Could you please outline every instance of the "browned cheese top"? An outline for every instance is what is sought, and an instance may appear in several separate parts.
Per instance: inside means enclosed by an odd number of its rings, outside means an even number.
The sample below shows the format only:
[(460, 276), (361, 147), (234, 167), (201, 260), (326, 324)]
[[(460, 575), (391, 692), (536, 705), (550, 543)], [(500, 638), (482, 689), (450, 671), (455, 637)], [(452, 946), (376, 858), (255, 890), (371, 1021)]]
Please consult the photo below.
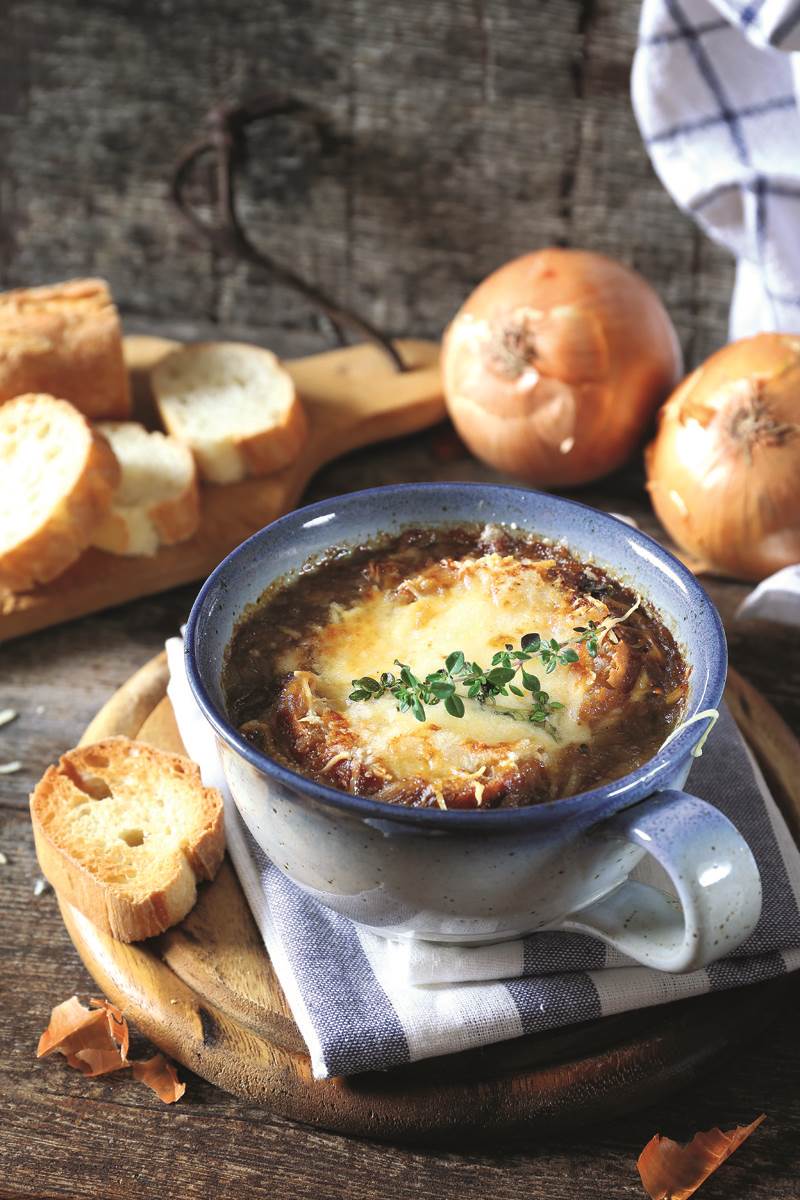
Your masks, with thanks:
[[(230, 717), (245, 737), (270, 756), (313, 780), (359, 795), (405, 805), (487, 809), (540, 803), (572, 795), (622, 776), (649, 760), (682, 717), (688, 672), (672, 636), (642, 598), (593, 564), (577, 562), (565, 547), (502, 526), (459, 526), (409, 530), (356, 549), (341, 549), (268, 590), (237, 626), (227, 653), (223, 682)], [(443, 702), (424, 704), (424, 721), (399, 708), (399, 699), (388, 686), (368, 699), (353, 699), (354, 680), (391, 673), (396, 684), (405, 663), (419, 681), (440, 670), (455, 650), (464, 653), (464, 670), (452, 677), (464, 712), (448, 712)], [(470, 664), (490, 672), (494, 656), (507, 649), (512, 656), (532, 633), (576, 652), (577, 661), (561, 662), (549, 673), (539, 653), (521, 664), (505, 695), (469, 694)], [(530, 719), (536, 695), (522, 685), (522, 670), (536, 678), (550, 705), (545, 721)]]

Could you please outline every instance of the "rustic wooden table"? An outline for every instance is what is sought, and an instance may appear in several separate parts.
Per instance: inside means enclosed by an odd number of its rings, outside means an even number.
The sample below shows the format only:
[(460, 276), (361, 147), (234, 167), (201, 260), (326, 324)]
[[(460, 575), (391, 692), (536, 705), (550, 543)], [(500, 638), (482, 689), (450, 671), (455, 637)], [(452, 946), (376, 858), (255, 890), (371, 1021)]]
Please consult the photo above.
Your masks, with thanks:
[[(185, 1098), (169, 1109), (124, 1076), (87, 1081), (56, 1058), (36, 1062), (33, 1051), (52, 1005), (73, 993), (91, 993), (94, 988), (63, 928), (53, 893), (33, 894), (38, 873), (27, 812), (27, 792), (47, 764), (75, 742), (93, 714), (120, 683), (160, 648), (187, 614), (196, 589), (190, 586), (8, 644), (1, 650), (0, 706), (17, 708), (20, 718), (0, 732), (0, 759), (20, 758), (23, 771), (0, 779), (0, 849), (8, 860), (0, 870), (0, 1196), (164, 1197), (256, 1196), (333, 1198), (482, 1197), (612, 1198), (642, 1195), (634, 1163), (640, 1149), (656, 1130), (681, 1138), (702, 1127), (745, 1123), (764, 1110), (769, 1121), (703, 1191), (704, 1198), (746, 1196), (753, 1200), (797, 1200), (796, 1147), (800, 1127), (800, 1032), (794, 1019), (781, 1020), (736, 1053), (690, 1092), (607, 1126), (490, 1153), (436, 1153), (356, 1141), (290, 1123), (223, 1093), (190, 1074)], [(497, 478), (466, 456), (446, 426), (402, 442), (361, 452), (326, 469), (311, 485), (309, 499), (394, 480)], [(734, 611), (747, 588), (711, 580), (708, 585), (728, 625), (732, 663), (763, 691), (795, 730), (800, 731), (800, 648), (796, 636), (776, 627), (734, 623)], [(580, 499), (635, 517), (648, 532), (657, 532), (635, 470), (581, 493)]]
[[(603, 250), (637, 266), (662, 292), (692, 366), (724, 340), (733, 264), (674, 205), (650, 169), (630, 108), (629, 79), (640, 0), (577, 0), (522, 6), (503, 0), (269, 0), (214, 0), (93, 3), (77, 0), (6, 0), (0, 44), (0, 139), (3, 150), (0, 286), (9, 287), (95, 272), (110, 279), (130, 331), (261, 338), (286, 356), (323, 349), (330, 333), (299, 301), (253, 270), (230, 266), (192, 241), (169, 208), (168, 173), (212, 102), (273, 87), (291, 91), (325, 115), (321, 141), (290, 123), (257, 140), (244, 207), (259, 243), (388, 330), (435, 337), (474, 283), (513, 254), (552, 242)], [(52, 894), (33, 895), (37, 872), (26, 808), (26, 793), (47, 764), (74, 743), (97, 708), (184, 620), (196, 589), (187, 587), (0, 648), (0, 705), (18, 708), (20, 719), (0, 732), (0, 761), (18, 756), (25, 768), (0, 784), (0, 1031), (0, 1196), (41, 1197), (381, 1197), (612, 1198), (641, 1195), (634, 1158), (656, 1128), (680, 1137), (714, 1124), (746, 1122), (763, 1109), (770, 1120), (702, 1192), (702, 1196), (797, 1200), (795, 1149), (800, 1128), (800, 1034), (794, 1021), (779, 1023), (688, 1094), (604, 1128), (496, 1154), (436, 1154), (356, 1142), (286, 1123), (191, 1078), (182, 1102), (170, 1109), (124, 1077), (88, 1082), (55, 1059), (36, 1063), (33, 1048), (53, 1002), (93, 988), (64, 932)], [(731, 620), (744, 587), (710, 584), (730, 632), (732, 661), (800, 732), (800, 648), (795, 634)], [(311, 486), (314, 497), (394, 479), (490, 477), (437, 434), (355, 456), (325, 471)], [(583, 498), (653, 525), (636, 476), (626, 475), (585, 493)]]

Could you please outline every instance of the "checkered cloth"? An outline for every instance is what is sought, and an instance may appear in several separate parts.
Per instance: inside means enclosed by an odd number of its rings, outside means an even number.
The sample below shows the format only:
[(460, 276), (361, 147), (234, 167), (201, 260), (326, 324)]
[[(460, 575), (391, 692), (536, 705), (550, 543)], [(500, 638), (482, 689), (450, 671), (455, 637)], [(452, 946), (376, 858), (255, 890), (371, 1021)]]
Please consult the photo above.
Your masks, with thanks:
[[(639, 966), (593, 937), (571, 933), (543, 932), (498, 945), (472, 948), (396, 942), (374, 935), (329, 910), (296, 887), (266, 858), (245, 827), (227, 790), (213, 736), (190, 691), (184, 665), (183, 641), (176, 638), (166, 642), (171, 676), (168, 691), (187, 753), (198, 763), (205, 783), (223, 791), (228, 851), (297, 1024), (307, 1044), (315, 1078), (386, 1068), (604, 1016), (752, 983), (800, 969), (800, 855), (758, 769), (729, 714), (724, 712), (691, 776), (692, 790), (724, 812), (748, 841), (760, 870), (763, 888), (763, 910), (756, 928), (734, 955), (688, 975), (669, 975)], [(648, 857), (634, 874), (639, 880), (663, 886)]]
[(644, 0), (632, 80), (633, 106), (656, 173), (678, 204), (715, 240), (735, 254), (738, 264), (729, 328), (731, 340), (761, 331), (800, 332), (800, 55), (791, 52), (800, 50), (800, 0)]

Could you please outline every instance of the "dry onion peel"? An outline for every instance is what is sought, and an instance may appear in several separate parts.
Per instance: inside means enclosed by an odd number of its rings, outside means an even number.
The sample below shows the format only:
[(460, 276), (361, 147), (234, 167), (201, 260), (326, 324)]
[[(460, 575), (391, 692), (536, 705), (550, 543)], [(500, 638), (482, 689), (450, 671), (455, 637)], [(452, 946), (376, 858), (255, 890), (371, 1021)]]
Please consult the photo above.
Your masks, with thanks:
[(52, 1009), (49, 1024), (40, 1037), (37, 1049), (37, 1057), (42, 1057), (56, 1050), (60, 1050), (66, 1041), (86, 1027), (95, 1023), (102, 1019), (101, 1011), (84, 1008), (76, 996), (73, 996)]
[(185, 1093), (186, 1085), (179, 1080), (174, 1066), (161, 1054), (157, 1054), (150, 1059), (132, 1063), (132, 1072), (134, 1078), (152, 1089), (164, 1103), (174, 1103)]
[(681, 376), (681, 353), (672, 323), (655, 292), (639, 274), (604, 256), (586, 251), (548, 248), (511, 261), (484, 280), (461, 307), (445, 334), (442, 359), (444, 390), (451, 418), (458, 432), (472, 452), (495, 467), (538, 485), (574, 485), (596, 479), (619, 467), (637, 447), (656, 408)]
[(131, 1067), (134, 1078), (146, 1084), (166, 1103), (172, 1103), (183, 1095), (186, 1086), (179, 1081), (173, 1066), (160, 1053), (148, 1060), (136, 1062), (128, 1060), (129, 1032), (127, 1021), (119, 1009), (104, 999), (91, 999), (88, 1009), (74, 996), (53, 1008), (48, 1026), (39, 1039), (36, 1057), (42, 1057), (56, 1051), (64, 1056), (69, 1066), (90, 1077), (106, 1074)]
[(129, 1039), (127, 1023), (119, 1010), (105, 1001), (92, 999), (90, 1009), (84, 1008), (75, 996), (52, 1010), (50, 1024), (41, 1037), (37, 1049), (37, 1058), (56, 1051), (63, 1054), (70, 1066), (88, 1076), (95, 1076), (119, 1070), (128, 1065), (127, 1054)]
[(686, 1146), (656, 1134), (645, 1147), (639, 1157), (637, 1165), (644, 1188), (651, 1200), (688, 1200), (714, 1171), (750, 1136), (766, 1117), (762, 1114), (752, 1124), (724, 1132), (717, 1128), (696, 1134)]
[(89, 1002), (91, 1009), (101, 1010), (105, 1014), (110, 1035), (118, 1047), (121, 1058), (126, 1062), (129, 1048), (129, 1027), (126, 1019), (120, 1010), (108, 1001), (102, 998), (91, 998)]
[(712, 571), (755, 582), (800, 559), (800, 337), (762, 333), (722, 348), (678, 387), (661, 411), (657, 436), (646, 451), (648, 487), (656, 514), (676, 543)]

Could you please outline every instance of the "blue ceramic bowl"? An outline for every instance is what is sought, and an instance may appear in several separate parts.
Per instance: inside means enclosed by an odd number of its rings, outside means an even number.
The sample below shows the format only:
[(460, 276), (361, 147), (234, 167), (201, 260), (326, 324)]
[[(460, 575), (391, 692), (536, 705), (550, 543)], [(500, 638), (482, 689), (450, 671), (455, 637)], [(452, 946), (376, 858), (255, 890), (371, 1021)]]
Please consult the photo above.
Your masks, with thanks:
[[(356, 546), (375, 535), (412, 526), (472, 522), (510, 524), (546, 538), (564, 539), (577, 558), (594, 561), (650, 601), (674, 636), (690, 669), (687, 717), (720, 706), (728, 659), (723, 628), (711, 601), (690, 571), (649, 537), (614, 518), (567, 499), (524, 489), (480, 484), (438, 483), (398, 485), (354, 493), (299, 509), (259, 531), (231, 553), (209, 577), (192, 608), (185, 639), (187, 672), (195, 698), (216, 734), (226, 776), (241, 815), (265, 852), (289, 877), (328, 906), (385, 935), (454, 942), (498, 940), (541, 928), (587, 928), (654, 966), (686, 971), (709, 957), (710, 923), (723, 916), (737, 943), (747, 935), (760, 911), (760, 884), (751, 853), (730, 823), (708, 804), (681, 793), (704, 722), (688, 726), (643, 766), (611, 784), (548, 804), (516, 809), (451, 811), (406, 808), (356, 796), (313, 782), (260, 752), (237, 732), (226, 716), (220, 674), (226, 647), (242, 614), (274, 580), (288, 576), (335, 545)], [(628, 882), (628, 874), (646, 851), (654, 855), (669, 875), (684, 911), (682, 922), (660, 892)], [(637, 913), (636, 934), (624, 933), (626, 907)], [(709, 873), (708, 858), (728, 858)], [(697, 882), (702, 872), (715, 886)]]

